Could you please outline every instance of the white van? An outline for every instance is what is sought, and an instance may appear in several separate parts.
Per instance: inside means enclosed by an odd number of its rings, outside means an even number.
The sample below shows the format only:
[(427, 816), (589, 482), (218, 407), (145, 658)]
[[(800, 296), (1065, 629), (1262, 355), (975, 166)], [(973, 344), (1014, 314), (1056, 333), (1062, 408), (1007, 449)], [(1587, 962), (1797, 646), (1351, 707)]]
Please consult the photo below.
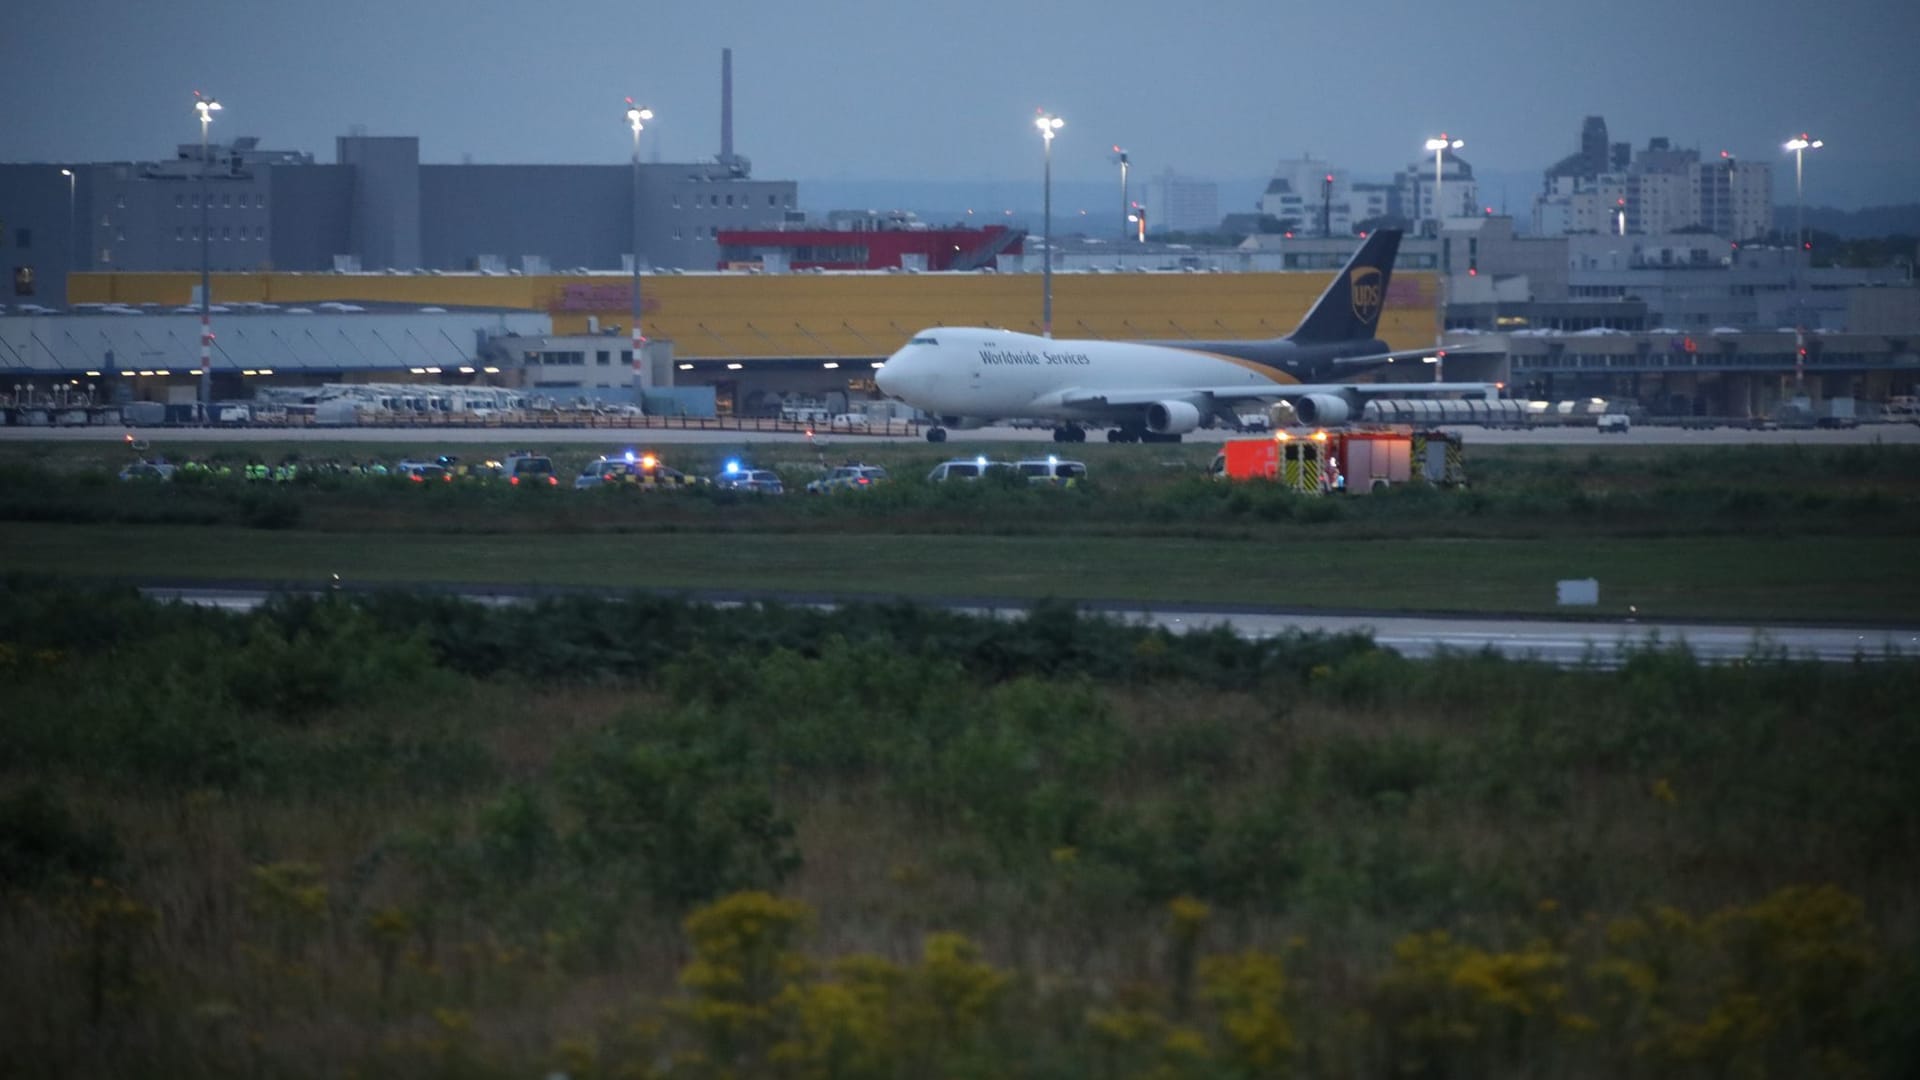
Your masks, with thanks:
[(1087, 467), (1081, 462), (1050, 456), (1046, 458), (1021, 460), (1015, 464), (1016, 470), (1032, 484), (1051, 484), (1069, 486), (1087, 477)]
[(952, 480), (978, 480), (994, 471), (1011, 469), (1013, 467), (1006, 462), (991, 461), (983, 456), (969, 459), (956, 459), (944, 462), (936, 466), (927, 476), (928, 482), (942, 482)]
[(1631, 429), (1631, 419), (1626, 413), (1609, 413), (1601, 416), (1597, 419), (1596, 425), (1598, 433), (1628, 433)]

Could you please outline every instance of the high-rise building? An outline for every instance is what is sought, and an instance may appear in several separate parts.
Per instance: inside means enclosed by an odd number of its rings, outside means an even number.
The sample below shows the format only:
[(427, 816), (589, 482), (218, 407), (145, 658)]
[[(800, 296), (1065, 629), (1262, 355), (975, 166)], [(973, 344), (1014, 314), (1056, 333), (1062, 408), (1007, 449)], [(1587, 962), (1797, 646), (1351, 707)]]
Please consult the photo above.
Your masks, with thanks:
[(1287, 224), (1287, 229), (1301, 236), (1350, 236), (1356, 222), (1372, 215), (1356, 212), (1353, 185), (1346, 170), (1333, 168), (1328, 162), (1303, 155), (1299, 158), (1282, 160), (1278, 164), (1261, 199), (1260, 212)]
[[(1471, 165), (1450, 148), (1441, 152), (1440, 178), (1436, 189), (1435, 162), (1430, 158), (1422, 158), (1395, 175), (1395, 182), (1399, 190), (1403, 216), (1412, 221), (1433, 222), (1438, 219), (1480, 216), (1478, 192)], [(1443, 204), (1436, 207), (1436, 197)]]
[(1604, 119), (1588, 116), (1582, 130), (1582, 150), (1547, 169), (1542, 193), (1534, 198), (1532, 222), (1536, 236), (1623, 232), (1638, 235), (1663, 235), (1683, 231), (1706, 231), (1735, 240), (1763, 236), (1772, 228), (1771, 172), (1762, 165), (1740, 162), (1728, 153), (1703, 161), (1697, 149), (1676, 148), (1665, 137), (1654, 137), (1638, 154), (1630, 154), (1626, 143), (1607, 143)]
[(1170, 168), (1149, 181), (1147, 205), (1150, 227), (1154, 231), (1196, 232), (1216, 229), (1221, 219), (1218, 202), (1218, 187), (1217, 182), (1179, 175)]

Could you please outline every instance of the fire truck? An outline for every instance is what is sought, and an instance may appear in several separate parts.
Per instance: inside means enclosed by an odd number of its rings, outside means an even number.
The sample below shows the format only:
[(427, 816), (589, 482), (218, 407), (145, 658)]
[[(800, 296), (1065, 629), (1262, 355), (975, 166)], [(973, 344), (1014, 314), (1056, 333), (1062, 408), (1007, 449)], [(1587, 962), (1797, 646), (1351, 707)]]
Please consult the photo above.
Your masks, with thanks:
[(1424, 483), (1436, 486), (1465, 486), (1461, 439), (1456, 433), (1395, 427), (1297, 433), (1281, 431), (1268, 438), (1228, 440), (1210, 468), (1210, 475), (1219, 480), (1270, 480), (1304, 494), (1340, 493), (1365, 494), (1403, 483)]

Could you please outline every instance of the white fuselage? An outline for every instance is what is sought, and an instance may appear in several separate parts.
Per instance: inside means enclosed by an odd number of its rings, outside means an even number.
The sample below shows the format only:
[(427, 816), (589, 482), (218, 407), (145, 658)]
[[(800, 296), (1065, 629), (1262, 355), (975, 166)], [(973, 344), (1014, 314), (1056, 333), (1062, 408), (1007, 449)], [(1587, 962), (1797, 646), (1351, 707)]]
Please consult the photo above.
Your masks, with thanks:
[(1282, 386), (1294, 380), (1266, 366), (1197, 350), (1140, 342), (1053, 339), (1005, 330), (943, 327), (922, 331), (889, 358), (877, 372), (876, 383), (885, 392), (937, 417), (1099, 419), (1116, 411), (1096, 405), (1068, 405), (1066, 399), (1164, 390), (1169, 398), (1179, 398), (1183, 389)]

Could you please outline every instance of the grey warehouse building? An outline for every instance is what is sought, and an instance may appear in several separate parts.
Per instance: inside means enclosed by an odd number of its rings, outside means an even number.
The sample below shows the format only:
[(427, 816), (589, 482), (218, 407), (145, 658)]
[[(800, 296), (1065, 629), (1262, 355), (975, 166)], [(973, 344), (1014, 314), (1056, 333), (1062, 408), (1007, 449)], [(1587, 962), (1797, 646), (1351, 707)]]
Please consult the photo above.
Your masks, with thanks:
[(0, 164), (0, 265), (9, 276), (8, 300), (63, 305), (67, 273), (91, 271), (179, 271), (200, 269), (203, 212), (211, 268), (220, 271), (475, 271), (503, 273), (627, 269), (638, 217), (642, 266), (711, 270), (719, 264), (718, 231), (778, 227), (797, 209), (796, 182), (752, 180), (748, 159), (730, 152), (701, 163), (641, 163), (612, 165), (422, 164), (418, 137), (355, 135), (336, 139), (336, 164), (317, 163), (309, 152), (263, 150), (252, 137), (211, 146), (204, 162), (199, 143), (181, 144), (171, 161), (76, 164)]

